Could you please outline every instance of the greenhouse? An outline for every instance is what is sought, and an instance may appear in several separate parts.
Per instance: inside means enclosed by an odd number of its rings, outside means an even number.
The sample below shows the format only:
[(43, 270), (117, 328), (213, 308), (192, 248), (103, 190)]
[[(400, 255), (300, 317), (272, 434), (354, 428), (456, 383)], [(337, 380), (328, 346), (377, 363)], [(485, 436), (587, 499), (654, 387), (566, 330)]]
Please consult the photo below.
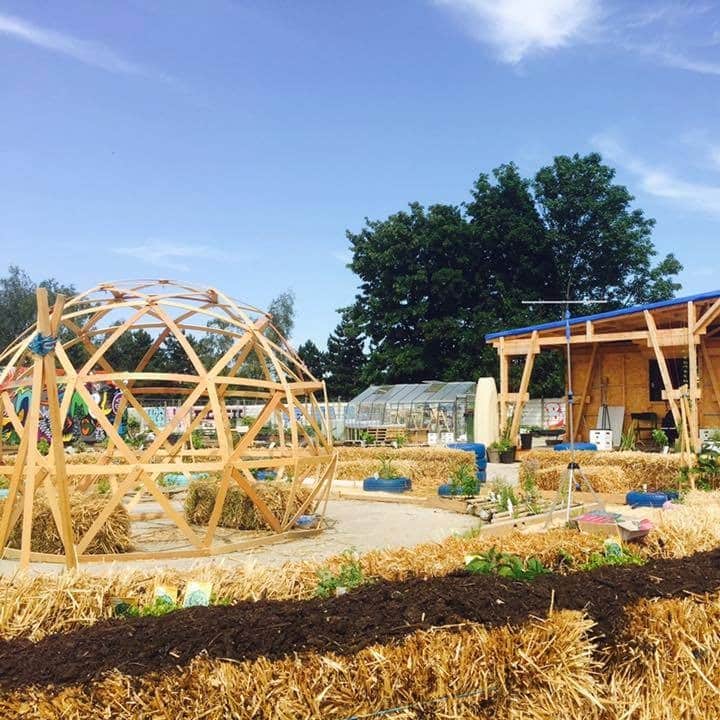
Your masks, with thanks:
[(375, 385), (368, 388), (349, 402), (345, 412), (345, 437), (349, 440), (371, 439), (376, 442), (392, 441), (400, 437), (413, 444), (442, 444), (458, 441), (472, 441), (473, 425), (473, 414), (476, 382), (449, 382), (427, 381), (419, 384)]

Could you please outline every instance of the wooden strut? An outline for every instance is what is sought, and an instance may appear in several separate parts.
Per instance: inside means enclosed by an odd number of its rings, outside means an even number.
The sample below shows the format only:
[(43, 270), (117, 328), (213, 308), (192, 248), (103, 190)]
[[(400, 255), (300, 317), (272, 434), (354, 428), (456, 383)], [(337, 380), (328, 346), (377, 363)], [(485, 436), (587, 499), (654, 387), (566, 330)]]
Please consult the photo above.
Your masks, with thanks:
[(538, 340), (538, 331), (533, 331), (531, 338), (531, 344), (526, 356), (520, 385), (513, 411), (510, 433), (511, 442), (516, 442), (521, 422), (523, 409), (525, 404), (532, 372), (536, 355), (539, 351)]
[[(144, 493), (152, 496), (189, 543), (187, 548), (170, 553), (175, 557), (202, 557), (298, 536), (293, 527), (298, 517), (312, 507), (324, 514), (338, 460), (332, 446), (325, 384), (313, 378), (286, 342), (273, 342), (264, 335), (269, 319), (248, 306), (243, 306), (219, 292), (161, 281), (122, 285), (103, 284), (68, 301), (59, 296), (51, 316), (44, 290), (38, 292), (38, 324), (2, 355), (14, 367), (0, 369), (0, 417), (6, 418), (21, 438), (16, 456), (10, 461), (0, 453), (0, 468), (10, 479), (7, 499), (0, 515), (0, 544), (6, 557), (19, 557), (23, 567), (36, 560), (62, 561), (69, 569), (81, 562), (128, 557), (169, 557), (162, 552), (97, 556), (87, 552), (89, 546), (129, 491), (134, 493), (131, 505), (137, 504)], [(186, 474), (197, 471), (219, 472), (218, 492), (206, 532), (200, 535), (174, 506), (157, 482), (162, 473), (174, 471)], [(235, 543), (213, 545), (225, 497), (232, 482), (247, 493), (274, 534)], [(95, 463), (83, 464), (64, 452), (63, 425), (75, 393), (86, 403), (88, 410), (109, 441)], [(256, 489), (254, 468), (275, 468), (282, 479), (292, 468), (291, 505), (304, 481), (310, 483), (308, 497), (292, 511), (289, 506), (276, 518)], [(85, 534), (76, 541), (72, 524), (70, 489), (89, 490), (100, 476), (110, 476), (111, 494)], [(32, 517), (36, 488), (43, 487), (64, 548), (62, 556), (36, 552), (31, 549)], [(116, 371), (105, 355), (124, 334), (143, 326), (160, 331), (133, 372)], [(173, 392), (165, 383), (182, 383), (176, 393), (184, 400), (166, 427), (158, 427), (137, 398), (146, 391)], [(228, 397), (262, 398), (266, 405), (246, 434), (234, 437), (225, 403)], [(175, 339), (189, 359), (193, 373), (155, 373), (145, 369), (168, 337)], [(228, 348), (212, 367), (207, 369), (184, 333), (191, 330), (218, 331)], [(130, 448), (120, 432), (123, 414), (129, 406), (156, 435), (147, 448)], [(123, 394), (112, 422), (90, 392), (88, 384), (113, 381)], [(193, 451), (190, 435), (212, 411), (218, 447)], [(279, 421), (280, 445), (271, 451), (252, 448), (252, 442), (270, 418)], [(35, 442), (45, 401), (52, 442), (50, 456), (40, 456)], [(42, 357), (29, 355), (34, 335), (55, 336), (62, 331), (63, 342)], [(19, 418), (13, 405), (14, 390), (31, 382), (31, 393), (27, 417)], [(257, 356), (263, 379), (242, 377), (242, 370), (251, 352)], [(21, 549), (6, 548), (14, 523), (22, 516)], [(65, 349), (80, 345), (89, 353), (83, 364), (74, 366)], [(222, 321), (216, 328), (205, 326), (193, 317)], [(122, 311), (127, 318), (116, 325), (107, 324)], [(201, 400), (203, 410), (192, 418), (191, 409)]]

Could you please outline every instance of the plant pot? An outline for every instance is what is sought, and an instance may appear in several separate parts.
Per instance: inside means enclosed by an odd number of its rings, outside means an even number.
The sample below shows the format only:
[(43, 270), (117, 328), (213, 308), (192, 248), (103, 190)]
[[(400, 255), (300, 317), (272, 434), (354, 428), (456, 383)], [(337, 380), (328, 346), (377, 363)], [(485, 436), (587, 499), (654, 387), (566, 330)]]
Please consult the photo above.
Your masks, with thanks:
[(532, 449), (533, 434), (531, 432), (527, 433), (520, 433), (521, 449), (524, 450), (528, 450)]
[(510, 464), (515, 462), (516, 458), (516, 448), (511, 448), (510, 450), (504, 451), (500, 453), (500, 462), (504, 464)]
[(500, 463), (500, 451), (492, 448), (488, 448), (487, 451), (488, 461), (491, 463)]

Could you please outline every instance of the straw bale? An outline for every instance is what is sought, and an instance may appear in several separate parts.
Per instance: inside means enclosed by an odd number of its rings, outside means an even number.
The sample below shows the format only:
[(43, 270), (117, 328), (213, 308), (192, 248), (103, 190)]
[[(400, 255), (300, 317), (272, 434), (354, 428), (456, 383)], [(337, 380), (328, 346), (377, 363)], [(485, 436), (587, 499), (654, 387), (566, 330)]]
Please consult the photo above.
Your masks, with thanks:
[(403, 713), (392, 712), (392, 718), (524, 718), (528, 720), (599, 719), (603, 701), (598, 694), (599, 666), (593, 658), (592, 623), (578, 612), (562, 612), (528, 623), (520, 632), (510, 628), (487, 629), (470, 623), (455, 629), (442, 628), (414, 633), (397, 645), (375, 645), (351, 655), (309, 653), (274, 661), (264, 658), (236, 663), (199, 657), (186, 668), (134, 678), (115, 672), (95, 683), (53, 690), (34, 687), (0, 696), (0, 715), (23, 718), (90, 717), (135, 718), (219, 718), (343, 719), (410, 705)]
[[(613, 466), (593, 465), (581, 465), (582, 472), (596, 492), (610, 493), (615, 492), (626, 492), (628, 485), (626, 475), (622, 468)], [(559, 465), (538, 470), (533, 474), (538, 488), (542, 490), (557, 490), (563, 482), (567, 482), (567, 466)]]
[(391, 460), (398, 471), (411, 477), (413, 484), (412, 493), (420, 495), (435, 494), (439, 485), (448, 482), (451, 475), (460, 465), (467, 464), (475, 465), (475, 456), (472, 452), (440, 447), (406, 447), (402, 448), (382, 447), (339, 447), (337, 479), (358, 480), (375, 474), (379, 469), (381, 461), (386, 458)]
[(720, 717), (720, 605), (716, 594), (703, 599), (675, 599), (652, 602), (644, 600), (635, 605), (628, 614), (628, 623), (624, 637), (617, 639), (616, 644), (607, 650), (604, 661), (608, 669), (608, 700), (614, 712), (613, 718), (630, 717), (634, 720), (703, 720)]
[[(255, 530), (268, 529), (268, 525), (251, 499), (241, 488), (233, 484), (228, 489), (220, 519), (218, 524), (222, 527), (244, 530)], [(218, 490), (218, 480), (213, 478), (193, 481), (189, 484), (185, 504), (185, 517), (192, 525), (207, 525), (211, 516)], [(254, 485), (256, 491), (276, 517), (282, 517), (290, 500), (291, 484), (282, 482), (261, 482)], [(294, 496), (290, 512), (297, 511), (310, 493), (306, 487), (299, 487)]]
[[(677, 477), (682, 463), (680, 454), (667, 454), (632, 451), (623, 451), (603, 452), (579, 452), (579, 461), (584, 471), (588, 467), (611, 466), (621, 470), (626, 480), (625, 486), (614, 490), (640, 489), (645, 483), (650, 488), (667, 488), (677, 485)], [(568, 451), (557, 452), (550, 450), (538, 450), (525, 453), (520, 468), (521, 480), (538, 471), (549, 468), (566, 469), (572, 454)]]
[[(130, 536), (130, 516), (121, 503), (117, 505), (85, 551), (90, 554), (118, 553), (131, 551), (132, 547)], [(64, 548), (51, 510), (43, 491), (37, 491), (35, 498), (32, 517), (31, 549), (38, 552), (58, 554), (64, 553)], [(93, 494), (71, 493), (70, 498), (70, 508), (75, 542), (79, 542), (106, 505), (109, 499)], [(14, 548), (21, 548), (22, 518), (16, 524), (7, 544)]]

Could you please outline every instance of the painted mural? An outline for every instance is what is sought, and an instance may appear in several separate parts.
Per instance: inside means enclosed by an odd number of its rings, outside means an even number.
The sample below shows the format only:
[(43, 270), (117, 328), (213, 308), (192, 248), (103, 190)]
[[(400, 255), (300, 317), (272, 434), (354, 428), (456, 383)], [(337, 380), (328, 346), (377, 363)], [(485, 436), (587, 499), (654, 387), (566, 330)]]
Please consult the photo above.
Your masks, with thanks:
[[(107, 435), (85, 401), (78, 393), (74, 391), (63, 428), (63, 442), (68, 443), (82, 441), (89, 444), (103, 441)], [(115, 422), (122, 400), (122, 392), (113, 383), (103, 382), (88, 385), (88, 389), (101, 411), (111, 424)], [(26, 386), (16, 389), (13, 401), (14, 408), (20, 421), (24, 425), (28, 412), (31, 394), (31, 388)], [(52, 438), (47, 401), (44, 391), (41, 400), (38, 439), (50, 442)], [(6, 420), (2, 428), (2, 435), (5, 442), (11, 441), (15, 431), (10, 421)], [(118, 428), (121, 435), (125, 434), (125, 419), (124, 416)], [(62, 403), (63, 388), (59, 387), (60, 400)]]

